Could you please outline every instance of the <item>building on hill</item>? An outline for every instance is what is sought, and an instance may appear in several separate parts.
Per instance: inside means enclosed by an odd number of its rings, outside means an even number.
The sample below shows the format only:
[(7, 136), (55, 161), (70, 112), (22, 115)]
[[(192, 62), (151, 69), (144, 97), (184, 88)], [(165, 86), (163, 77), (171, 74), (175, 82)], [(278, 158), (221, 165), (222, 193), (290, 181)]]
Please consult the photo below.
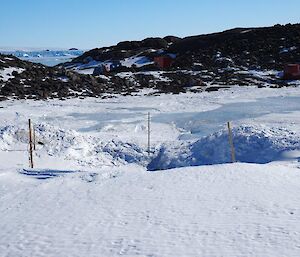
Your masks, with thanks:
[(283, 79), (290, 80), (299, 80), (300, 78), (300, 64), (287, 64), (286, 66), (285, 64), (284, 70), (284, 74)]
[(118, 60), (114, 60), (110, 61), (106, 62), (108, 63), (104, 63), (104, 64), (106, 68), (107, 72), (111, 72), (120, 67), (121, 66), (121, 62)]
[(174, 60), (176, 57), (175, 55), (169, 54), (165, 54), (161, 55), (154, 57), (154, 62), (159, 68), (164, 69), (170, 68), (174, 62)]
[(121, 65), (120, 61), (110, 61), (108, 62), (102, 63), (95, 68), (93, 72), (93, 75), (97, 76), (98, 75), (106, 75), (110, 72), (111, 72), (121, 67)]

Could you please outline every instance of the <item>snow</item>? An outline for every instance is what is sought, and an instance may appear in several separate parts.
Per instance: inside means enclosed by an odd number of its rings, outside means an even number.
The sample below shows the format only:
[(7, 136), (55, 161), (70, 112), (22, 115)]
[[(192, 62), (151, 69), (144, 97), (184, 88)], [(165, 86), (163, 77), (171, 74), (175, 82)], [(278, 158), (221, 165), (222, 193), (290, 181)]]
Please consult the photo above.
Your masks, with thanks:
[(100, 173), (79, 172), (69, 173), (50, 179), (37, 180), (32, 177), (10, 171), (2, 172), (0, 178), (1, 202), (1, 238), (0, 251), (5, 256), (100, 256), (175, 256), (296, 256), (299, 251), (299, 209), (298, 200), (300, 175), (295, 169), (280, 165), (266, 166), (241, 164), (179, 169), (166, 172), (148, 173), (136, 167), (132, 167), (104, 170)]
[(102, 64), (103, 63), (98, 61), (92, 60), (90, 61), (89, 62), (85, 64), (81, 64), (77, 66), (76, 65), (76, 69), (81, 70), (87, 69), (94, 68)]
[(120, 72), (116, 74), (118, 75), (117, 76), (121, 77), (119, 78), (124, 78), (133, 76), (134, 73), (132, 72)]
[(87, 63), (81, 63), (73, 64), (67, 68), (71, 68), (78, 73), (82, 74), (91, 75), (93, 74), (95, 68), (101, 65), (106, 65), (110, 66), (111, 62), (107, 61), (108, 62), (103, 62), (92, 60), (91, 60)]
[(255, 78), (268, 80), (273, 76), (278, 78), (282, 76), (281, 74), (282, 72), (275, 70), (267, 70), (263, 71), (253, 70), (243, 70), (241, 71), (236, 71), (235, 73), (239, 74), (250, 75), (254, 77)]
[(110, 80), (110, 78), (108, 76), (104, 75), (97, 75), (97, 77), (98, 77), (105, 80)]
[(140, 72), (134, 72), (136, 73), (128, 72), (121, 72), (116, 75), (120, 77), (121, 78), (132, 77), (134, 75), (138, 75), (140, 74), (153, 76), (156, 80), (161, 81), (167, 82), (171, 81), (170, 79), (164, 76), (162, 76), (166, 73), (163, 71), (142, 71)]
[(4, 82), (9, 80), (10, 79), (15, 77), (11, 74), (15, 71), (19, 73), (21, 73), (26, 69), (21, 68), (11, 67), (7, 68), (0, 69), (0, 80), (4, 81)]
[[(94, 69), (99, 66), (102, 65), (107, 65), (109, 68), (112, 63), (110, 60), (108, 60), (104, 62), (96, 61), (92, 59), (87, 63), (82, 63), (73, 64), (67, 68), (71, 68), (75, 71), (82, 74), (93, 74)], [(134, 65), (137, 67), (141, 67), (146, 65), (153, 64), (147, 57), (135, 55), (133, 56), (120, 61), (121, 65), (125, 67), (131, 67)]]
[(216, 61), (221, 62), (223, 62), (234, 63), (232, 59), (228, 57), (222, 57), (218, 55), (216, 57)]
[(69, 81), (68, 77), (64, 76), (58, 78), (60, 79), (60, 80), (64, 82), (68, 82)]
[(244, 30), (239, 33), (243, 34), (248, 33), (252, 31), (252, 29), (246, 29), (248, 30)]
[(297, 50), (297, 47), (295, 46), (291, 46), (293, 47), (283, 48), (281, 49), (279, 53), (282, 54), (282, 53), (286, 53)]
[[(26, 100), (8, 100), (0, 103), (0, 213), (0, 256), (68, 256), (226, 256), (262, 256), (267, 257), (298, 256), (300, 243), (299, 171), (300, 145), (300, 92), (298, 87), (280, 89), (245, 87), (234, 87), (230, 89), (207, 93), (151, 96), (143, 94), (102, 99), (94, 98), (40, 101)], [(28, 169), (28, 118), (32, 119), (35, 128), (37, 145), (34, 154), (34, 169)], [(232, 121), (234, 145), (238, 162), (231, 165), (226, 121)], [(147, 153), (147, 112), (151, 112), (151, 155)]]
[(125, 59), (121, 61), (122, 66), (129, 67), (129, 68), (133, 66), (134, 65), (138, 67), (141, 67), (147, 65), (153, 64), (154, 63), (147, 58), (148, 57), (142, 56), (131, 56), (133, 57), (125, 58)]
[(76, 71), (78, 73), (88, 75), (92, 75), (94, 71), (94, 68), (85, 68), (83, 69), (77, 69), (73, 70)]
[[(233, 134), (236, 160), (240, 162), (253, 163), (266, 163), (278, 160), (283, 161), (291, 158), (300, 160), (300, 152), (299, 135), (292, 131), (282, 128), (269, 128), (265, 126), (252, 126), (241, 126), (233, 129)], [(230, 163), (231, 159), (230, 147), (228, 143), (228, 130), (222, 130), (201, 139), (195, 142), (183, 142), (179, 146), (166, 144), (161, 148), (159, 154), (151, 162), (147, 168), (151, 170), (158, 170), (174, 168), (215, 164)]]
[(160, 71), (147, 71), (145, 72), (139, 72), (142, 74), (147, 75), (151, 75), (157, 80), (167, 82), (172, 81), (168, 78), (163, 76), (164, 74), (164, 72)]

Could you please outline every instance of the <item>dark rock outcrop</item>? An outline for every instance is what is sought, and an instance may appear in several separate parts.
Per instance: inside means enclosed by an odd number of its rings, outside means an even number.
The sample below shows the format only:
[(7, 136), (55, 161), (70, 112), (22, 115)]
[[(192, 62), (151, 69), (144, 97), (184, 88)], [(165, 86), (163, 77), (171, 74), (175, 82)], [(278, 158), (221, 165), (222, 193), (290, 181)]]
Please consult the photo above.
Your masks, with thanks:
[[(20, 60), (12, 56), (0, 55), (0, 99), (13, 98), (28, 98), (41, 99), (75, 97), (82, 96), (105, 97), (109, 94), (133, 94), (139, 90), (150, 87), (156, 93), (162, 92), (167, 93), (179, 93), (189, 91), (195, 92), (202, 91), (214, 91), (234, 85), (280, 88), (291, 84), (280, 79), (276, 71), (281, 71), (286, 63), (300, 63), (300, 24), (288, 24), (262, 28), (237, 28), (219, 33), (181, 38), (170, 36), (162, 38), (149, 38), (139, 41), (127, 41), (121, 42), (114, 46), (93, 49), (67, 63), (52, 68)], [(175, 59), (171, 66), (161, 70), (154, 61), (158, 55), (172, 55)], [(124, 65), (119, 65), (104, 76), (99, 67), (104, 62), (117, 62)], [(80, 66), (88, 66), (90, 63), (94, 69), (98, 65), (99, 66), (94, 75), (85, 75), (77, 73)], [(146, 60), (142, 65), (138, 64), (139, 59)], [(131, 61), (137, 59), (137, 64)], [(4, 74), (7, 70), (8, 74)]]

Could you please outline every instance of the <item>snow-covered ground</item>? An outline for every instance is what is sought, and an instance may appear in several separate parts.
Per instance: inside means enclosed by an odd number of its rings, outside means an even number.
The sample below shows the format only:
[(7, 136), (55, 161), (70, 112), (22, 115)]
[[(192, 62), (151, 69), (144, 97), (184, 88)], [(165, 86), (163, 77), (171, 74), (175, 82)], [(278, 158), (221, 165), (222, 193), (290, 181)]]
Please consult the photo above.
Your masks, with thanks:
[[(300, 92), (299, 88), (265, 89), (235, 87), (227, 90), (211, 93), (150, 96), (144, 92), (139, 95), (102, 99), (93, 98), (81, 99), (38, 101), (29, 100), (0, 102), (0, 214), (0, 256), (185, 256), (300, 256), (300, 207), (299, 203), (300, 187), (299, 159), (300, 155)], [(32, 119), (35, 128), (37, 145), (34, 154), (35, 169), (28, 169), (28, 118)], [(232, 121), (234, 144), (238, 163), (230, 164), (230, 151), (226, 121)], [(147, 152), (147, 112), (151, 112), (151, 156)]]
[(1, 80), (5, 82), (6, 80), (7, 82), (10, 78), (14, 78), (14, 76), (12, 74), (14, 71), (20, 73), (24, 71), (25, 70), (21, 68), (9, 67), (10, 68), (5, 68), (2, 70), (0, 70), (0, 76)]
[[(106, 65), (110, 66), (113, 62), (111, 60), (107, 60), (103, 62), (99, 61), (96, 61), (92, 59), (87, 63), (71, 63), (67, 68), (71, 69), (81, 74), (93, 74), (94, 71), (96, 67), (98, 67), (102, 65)], [(147, 65), (149, 65), (155, 63), (147, 58), (148, 57), (135, 55), (128, 58), (121, 59), (120, 62), (121, 65), (128, 68), (133, 67), (141, 67)], [(128, 75), (132, 75), (132, 72), (128, 73), (126, 74)], [(122, 77), (122, 72), (121, 75)]]

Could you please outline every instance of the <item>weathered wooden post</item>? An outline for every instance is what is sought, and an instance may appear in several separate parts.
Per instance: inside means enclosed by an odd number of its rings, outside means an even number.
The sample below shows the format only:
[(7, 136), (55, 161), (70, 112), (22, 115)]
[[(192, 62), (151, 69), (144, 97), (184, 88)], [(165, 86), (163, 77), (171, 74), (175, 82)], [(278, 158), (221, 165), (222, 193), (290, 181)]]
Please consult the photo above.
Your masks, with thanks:
[(229, 143), (231, 150), (231, 159), (232, 163), (236, 162), (235, 153), (234, 145), (233, 142), (233, 138), (232, 133), (231, 126), (230, 122), (227, 122), (229, 137)]
[(32, 130), (31, 119), (28, 120), (29, 126), (29, 156), (30, 168), (33, 168), (34, 167), (33, 162), (33, 154), (32, 139)]
[(148, 154), (150, 157), (150, 112), (148, 112), (148, 147), (147, 148)]
[(35, 127), (33, 124), (32, 128), (33, 126), (33, 150), (36, 151), (36, 136), (35, 131)]

